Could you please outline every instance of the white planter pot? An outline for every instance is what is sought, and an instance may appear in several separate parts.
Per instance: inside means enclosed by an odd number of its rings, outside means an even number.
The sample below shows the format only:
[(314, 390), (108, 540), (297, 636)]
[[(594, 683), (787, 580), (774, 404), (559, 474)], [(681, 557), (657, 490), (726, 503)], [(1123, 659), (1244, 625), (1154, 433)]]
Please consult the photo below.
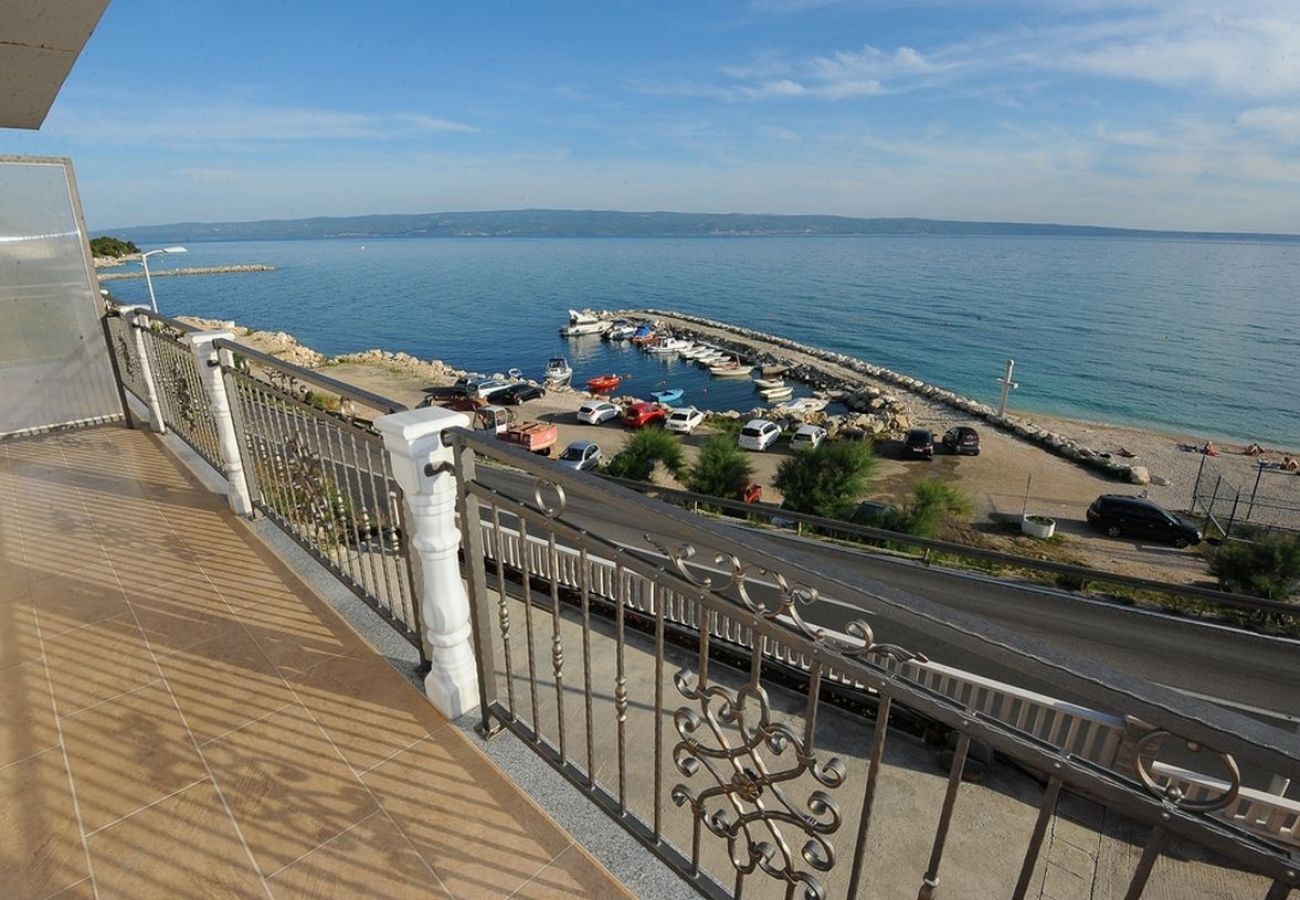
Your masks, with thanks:
[(1022, 533), (1040, 539), (1046, 539), (1053, 536), (1056, 524), (1054, 519), (1046, 517), (1027, 517), (1022, 517), (1021, 526)]

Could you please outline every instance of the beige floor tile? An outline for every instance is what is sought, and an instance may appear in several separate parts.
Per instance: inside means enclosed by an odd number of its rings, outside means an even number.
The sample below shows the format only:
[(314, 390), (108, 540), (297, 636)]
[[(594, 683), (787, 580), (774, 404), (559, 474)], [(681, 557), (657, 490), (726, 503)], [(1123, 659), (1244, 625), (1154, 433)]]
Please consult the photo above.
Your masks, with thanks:
[(6, 670), (0, 678), (0, 767), (59, 745), (59, 734), (44, 663), (40, 660)]
[(210, 781), (204, 780), (92, 835), (88, 840), (99, 898), (126, 898), (136, 900), (193, 897), (266, 897), (262, 883)]
[(52, 750), (0, 769), (0, 893), (7, 897), (24, 898), (44, 898), (69, 886), (89, 875), (62, 753)]
[(507, 896), (538, 873), (570, 844), (570, 838), (453, 728), (447, 728), (362, 776), (454, 896)]
[(48, 900), (95, 900), (96, 896), (93, 881), (89, 878), (85, 878), (46, 899)]
[(160, 675), (144, 637), (129, 614), (59, 634), (53, 637), (45, 636), (44, 645), (59, 716), (66, 716), (91, 705), (133, 690), (158, 679)]
[(376, 811), (374, 800), (339, 757), (303, 708), (295, 704), (206, 745), (202, 750), (260, 866), (270, 873), (296, 860)]
[(164, 684), (160, 681), (64, 718), (61, 724), (86, 832), (94, 831), (207, 776), (201, 760)]
[[(12, 667), (25, 664), (40, 659), (42, 652), (36, 613), (28, 603), (20, 602), (14, 602), (0, 606), (0, 672)], [(0, 591), (6, 590), (4, 584), (0, 582)]]
[(358, 772), (368, 769), (442, 728), (447, 721), (385, 661), (371, 654), (354, 657), (339, 657), (323, 661), (304, 676), (289, 679), (303, 704), (313, 713), (347, 760)]
[(606, 870), (579, 847), (574, 845), (562, 852), (556, 859), (513, 895), (511, 900), (562, 900), (566, 898), (630, 898), (634, 896)]
[(272, 891), (277, 898), (317, 898), (321, 900), (366, 896), (390, 898), (410, 897), (414, 898), (449, 897), (438, 880), (385, 814), (377, 813), (268, 878)]
[(28, 591), (30, 601), (40, 618), (43, 635), (48, 638), (78, 627), (129, 613), (126, 597), (118, 587), (115, 575), (106, 566), (94, 569), (77, 566), (75, 573), (51, 575), (31, 581)]
[(159, 659), (160, 665), (192, 732), (201, 743), (233, 730), (294, 702), (294, 694), (245, 630), (237, 624), (212, 639)]

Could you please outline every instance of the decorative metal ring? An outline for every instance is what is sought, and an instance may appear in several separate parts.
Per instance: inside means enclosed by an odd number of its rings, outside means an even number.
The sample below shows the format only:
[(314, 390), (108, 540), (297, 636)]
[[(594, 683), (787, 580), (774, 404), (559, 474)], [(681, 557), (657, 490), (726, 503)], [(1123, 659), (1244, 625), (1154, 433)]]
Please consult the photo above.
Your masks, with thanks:
[[(1221, 758), (1228, 773), (1230, 787), (1219, 796), (1203, 800), (1189, 800), (1184, 797), (1182, 791), (1172, 783), (1162, 788), (1156, 781), (1145, 762), (1144, 753), (1148, 747), (1171, 733), (1164, 729), (1156, 729), (1143, 736), (1135, 745), (1135, 768), (1139, 778), (1149, 791), (1166, 803), (1180, 810), (1191, 812), (1212, 812), (1227, 807), (1237, 798), (1241, 785), (1240, 770), (1231, 754), (1210, 750)], [(1205, 749), (1198, 741), (1185, 740), (1186, 748), (1195, 753)]]
[[(542, 476), (538, 476), (534, 483), (534, 498), (537, 508), (543, 512), (548, 518), (555, 519), (564, 513), (567, 501), (566, 494), (562, 485)], [(558, 502), (553, 506), (546, 503), (542, 497), (544, 487), (550, 487), (554, 492)]]

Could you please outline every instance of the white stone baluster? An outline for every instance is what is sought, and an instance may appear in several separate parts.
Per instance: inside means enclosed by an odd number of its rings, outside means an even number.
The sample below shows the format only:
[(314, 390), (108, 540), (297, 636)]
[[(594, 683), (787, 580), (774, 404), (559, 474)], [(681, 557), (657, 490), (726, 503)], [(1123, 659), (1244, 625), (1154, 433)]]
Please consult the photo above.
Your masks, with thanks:
[(212, 343), (218, 339), (233, 339), (234, 333), (224, 330), (193, 332), (185, 336), (185, 340), (191, 345), (200, 381), (215, 423), (223, 472), (228, 484), (228, 504), (237, 515), (252, 516), (253, 507), (225, 380), (219, 364), (219, 355)]
[(415, 591), (420, 600), (421, 626), (432, 669), (425, 678), (426, 696), (443, 714), (452, 719), (478, 707), (479, 703), (477, 666), (473, 650), (469, 603), (458, 559), (461, 535), (455, 521), (456, 493), (453, 450), (442, 443), (442, 431), (452, 427), (469, 427), (470, 419), (463, 414), (433, 407), (386, 415), (375, 420), (391, 458), (392, 471), (403, 491), (410, 549), (416, 580)]
[(149, 307), (142, 305), (127, 305), (119, 308), (119, 313), (131, 332), (142, 380), (146, 390), (146, 402), (149, 412), (150, 426), (157, 434), (166, 434), (166, 427), (162, 413), (157, 384), (147, 349), (143, 331), (149, 327), (149, 319), (145, 313)]

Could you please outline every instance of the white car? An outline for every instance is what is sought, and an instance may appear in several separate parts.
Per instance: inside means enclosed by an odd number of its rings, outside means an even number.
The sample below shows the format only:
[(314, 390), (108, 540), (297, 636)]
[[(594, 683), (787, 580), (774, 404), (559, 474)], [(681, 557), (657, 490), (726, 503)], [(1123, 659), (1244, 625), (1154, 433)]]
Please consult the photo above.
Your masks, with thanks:
[(804, 424), (799, 427), (791, 438), (792, 449), (812, 449), (820, 446), (827, 436), (827, 430), (821, 427), (809, 424)]
[(767, 420), (755, 419), (749, 421), (741, 430), (738, 440), (739, 446), (744, 449), (759, 451), (763, 451), (777, 441), (781, 433), (781, 428), (775, 423)]
[(610, 420), (619, 418), (621, 414), (619, 408), (613, 404), (606, 401), (591, 401), (581, 404), (577, 414), (577, 420), (582, 423), (598, 425)]
[(668, 430), (689, 434), (702, 423), (705, 417), (704, 413), (694, 407), (673, 408), (665, 421)]

